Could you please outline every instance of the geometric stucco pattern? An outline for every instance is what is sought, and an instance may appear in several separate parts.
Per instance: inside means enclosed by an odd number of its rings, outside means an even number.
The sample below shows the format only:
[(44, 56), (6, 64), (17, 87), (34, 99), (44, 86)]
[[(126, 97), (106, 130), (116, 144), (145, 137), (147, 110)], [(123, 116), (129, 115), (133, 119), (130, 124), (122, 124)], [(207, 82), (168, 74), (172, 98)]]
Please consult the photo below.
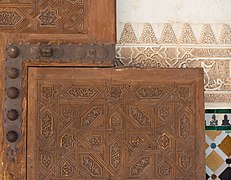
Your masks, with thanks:
[[(230, 71), (231, 63), (231, 26), (227, 24), (221, 24), (219, 31), (214, 30), (213, 25), (207, 24), (202, 24), (200, 30), (193, 28), (193, 25), (186, 23), (181, 25), (180, 28), (174, 28), (175, 26), (169, 23), (163, 24), (161, 27), (146, 23), (138, 30), (133, 27), (131, 23), (125, 23), (118, 38), (118, 43), (116, 47), (116, 56), (122, 65), (146, 67), (165, 68), (190, 68), (201, 67), (204, 69), (205, 85), (205, 102), (231, 102), (231, 75)], [(155, 30), (159, 27), (159, 31)], [(133, 38), (126, 39), (131, 36)]]
[(195, 27), (195, 25), (187, 23), (181, 24), (173, 24), (167, 23), (161, 24), (156, 24), (144, 23), (143, 25), (137, 24), (134, 25), (130, 23), (126, 23), (120, 26), (121, 32), (118, 32), (118, 44), (158, 44), (231, 44), (231, 26), (228, 24), (221, 24), (217, 25), (211, 24), (201, 24)]
[(15, 0), (4, 0), (0, 2), (0, 30), (7, 32), (19, 32), (48, 33), (50, 32), (55, 33), (88, 33), (85, 26), (86, 22), (86, 7), (85, 7), (87, 0), (67, 0), (63, 1), (51, 0), (50, 1), (44, 0), (25, 0), (21, 1)]

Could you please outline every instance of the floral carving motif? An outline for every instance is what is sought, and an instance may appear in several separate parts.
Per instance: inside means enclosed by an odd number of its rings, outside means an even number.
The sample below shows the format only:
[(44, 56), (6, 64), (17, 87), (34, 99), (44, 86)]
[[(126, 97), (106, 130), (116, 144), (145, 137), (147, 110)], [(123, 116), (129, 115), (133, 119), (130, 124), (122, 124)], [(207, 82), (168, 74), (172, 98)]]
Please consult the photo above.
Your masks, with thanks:
[(170, 111), (169, 107), (165, 106), (166, 107), (162, 107), (159, 111), (160, 118), (161, 116), (164, 120), (165, 119), (169, 116), (170, 112)]
[(178, 91), (180, 97), (184, 99), (187, 99), (189, 97), (190, 93), (189, 87), (180, 87)]
[(42, 87), (42, 96), (47, 99), (51, 98), (53, 95), (53, 91), (52, 87)]
[(124, 26), (123, 30), (121, 34), (121, 37), (119, 41), (120, 44), (129, 43), (136, 43), (138, 41), (132, 26), (130, 23), (126, 23)]
[(75, 140), (73, 136), (74, 135), (71, 135), (67, 133), (61, 137), (61, 147), (70, 148), (70, 147), (74, 147), (74, 144)]
[(68, 95), (69, 94), (74, 98), (92, 98), (95, 94), (96, 92), (92, 89), (90, 87), (86, 87), (82, 86), (83, 87), (78, 86), (74, 86), (68, 91)]
[(52, 165), (52, 160), (51, 156), (47, 153), (43, 154), (41, 156), (41, 162), (46, 168), (50, 167), (51, 163)]
[(137, 92), (138, 95), (142, 98), (151, 98), (156, 99), (160, 97), (163, 93), (163, 90), (159, 89), (161, 88), (155, 87), (141, 87)]
[(171, 139), (166, 135), (168, 134), (164, 133), (160, 136), (159, 135), (157, 142), (160, 147), (165, 150), (166, 149), (170, 147), (171, 147)]
[(96, 176), (101, 176), (102, 174), (102, 168), (89, 156), (82, 156), (82, 163), (85, 168), (93, 175)]
[(145, 43), (149, 44), (147, 43), (151, 44), (151, 43), (155, 44), (159, 43), (157, 41), (157, 39), (154, 32), (151, 24), (147, 23), (146, 23), (143, 28), (143, 32), (142, 30), (141, 36), (139, 40), (141, 43), (144, 43), (147, 44)]
[(116, 170), (118, 169), (120, 164), (121, 164), (121, 147), (118, 143), (114, 143), (110, 148), (110, 154), (111, 152), (110, 159), (110, 163), (112, 167)]
[(0, 14), (0, 26), (15, 26), (22, 18), (17, 12), (3, 11), (1, 11)]
[(174, 108), (173, 104), (167, 103), (169, 104), (159, 106), (157, 110), (158, 110), (158, 117), (160, 117), (161, 123), (165, 123), (164, 124), (168, 123), (172, 120), (173, 116)]
[(144, 170), (150, 163), (150, 157), (142, 157), (135, 163), (136, 164), (132, 166), (130, 172), (131, 170), (131, 175), (133, 176), (137, 176), (141, 174)]
[(223, 44), (231, 44), (231, 29), (229, 25), (228, 24), (224, 24), (222, 30), (219, 40), (220, 43)]
[[(177, 59), (172, 61), (174, 63), (169, 63), (169, 58), (171, 58), (171, 54), (168, 54), (169, 47), (162, 45), (154, 50), (154, 48), (147, 47), (136, 45), (138, 46), (125, 46), (127, 47), (119, 46), (116, 48), (117, 56), (122, 63), (126, 65), (128, 60), (130, 62), (127, 64), (142, 66), (146, 66), (150, 67), (160, 65), (160, 67), (169, 68), (183, 68), (181, 67), (195, 68), (202, 67), (204, 70), (205, 79), (204, 83), (205, 93), (205, 102), (230, 102), (230, 87), (231, 81), (230, 74), (229, 70), (230, 62), (231, 49), (227, 47), (190, 47), (186, 47), (187, 45), (182, 46), (182, 48), (174, 49), (177, 53)], [(184, 98), (180, 97), (184, 100), (191, 100), (193, 96), (192, 95), (192, 90), (191, 86), (181, 84), (180, 87), (189, 87), (189, 97)], [(231, 39), (228, 35), (225, 35), (226, 40)], [(139, 88), (136, 93), (140, 98), (140, 95), (138, 94)], [(162, 90), (166, 93), (165, 89)]]
[(210, 25), (209, 24), (205, 24), (202, 31), (201, 36), (200, 42), (203, 44), (216, 44), (216, 39), (214, 35), (213, 31)]
[(190, 136), (191, 132), (190, 134), (190, 118), (185, 115), (183, 115), (180, 119), (180, 130), (179, 132), (181, 137), (185, 140), (187, 140)]
[(171, 168), (168, 164), (164, 163), (159, 169), (159, 173), (163, 176), (170, 176), (171, 174)]
[(61, 175), (64, 176), (68, 177), (69, 176), (73, 173), (74, 169), (70, 163), (68, 162), (66, 162), (62, 165), (61, 170)]
[[(136, 34), (140, 34), (139, 30), (132, 27), (142, 26), (138, 23), (132, 26), (131, 23), (125, 23), (122, 28), (123, 28), (121, 35), (120, 35), (118, 43), (121, 44), (151, 44), (155, 45), (160, 44), (199, 44), (216, 44), (217, 42), (215, 37), (219, 35), (215, 34), (215, 36), (211, 26), (213, 24), (203, 24), (203, 27), (201, 32), (199, 33), (201, 34), (200, 39), (197, 39), (194, 32), (194, 28), (195, 24), (191, 24), (187, 23), (181, 24), (182, 26), (182, 30), (176, 29), (181, 32), (179, 39), (177, 37), (173, 29), (173, 25), (178, 25), (179, 23), (174, 24), (172, 23), (168, 23), (162, 24), (163, 26), (156, 25), (155, 28), (157, 32), (161, 32), (161, 35), (159, 39), (157, 39), (158, 33), (155, 33), (151, 23), (147, 23), (143, 24), (143, 29), (141, 33), (140, 37), (137, 38), (140, 40), (137, 40)], [(231, 40), (231, 30), (229, 24), (220, 24), (222, 25), (222, 29), (220, 31), (219, 41), (217, 41), (221, 44), (230, 44)]]
[(148, 58), (150, 58), (155, 54), (157, 53), (155, 48), (151, 48), (150, 47), (146, 48), (143, 52)]
[(48, 1), (42, 0), (1, 0), (0, 21), (0, 29), (4, 31), (11, 32), (19, 32), (28, 33), (26, 32), (35, 33), (56, 33), (61, 34), (65, 33), (78, 34), (87, 33), (86, 14), (88, 13), (85, 11), (87, 4), (85, 0), (62, 0), (64, 1), (52, 0)]
[(191, 164), (191, 157), (188, 155), (180, 155), (179, 159), (179, 163), (182, 168), (187, 169)]
[(97, 147), (101, 145), (102, 143), (102, 137), (100, 136), (92, 136), (89, 140), (90, 144), (94, 147)]
[(43, 114), (41, 122), (42, 123), (41, 126), (42, 126), (41, 128), (41, 132), (42, 136), (46, 138), (46, 139), (53, 134), (53, 117), (49, 114), (47, 112)]
[(117, 99), (121, 97), (122, 91), (120, 87), (111, 87), (111, 89), (110, 94), (113, 99)]
[(93, 107), (81, 120), (82, 126), (89, 126), (101, 115), (102, 115), (103, 112), (101, 107), (95, 106), (97, 107)]
[(45, 11), (41, 11), (41, 13), (38, 17), (38, 18), (40, 21), (41, 26), (52, 26), (56, 25), (57, 17), (57, 15), (55, 11), (48, 9), (43, 10)]
[(111, 118), (111, 126), (115, 128), (117, 127), (121, 127), (122, 125), (122, 119), (118, 114), (114, 114)]
[(71, 119), (69, 118), (73, 117), (74, 113), (74, 111), (72, 107), (71, 106), (63, 105), (61, 107), (61, 111), (60, 111), (62, 116), (66, 119), (64, 120)]
[(136, 107), (131, 107), (131, 116), (142, 126), (149, 126), (150, 124), (150, 120), (141, 110)]
[(179, 41), (184, 44), (185, 43), (196, 44), (197, 42), (191, 27), (190, 24), (186, 23), (188, 24), (184, 24), (181, 36)]
[(130, 137), (130, 145), (131, 143), (132, 147), (136, 148), (139, 147), (144, 140), (144, 139), (141, 138), (137, 135), (133, 135), (131, 136)]
[(162, 31), (160, 39), (160, 43), (167, 44), (175, 44), (177, 43), (177, 39), (171, 24), (167, 23), (163, 25), (165, 26), (164, 27)]
[[(45, 80), (38, 79), (37, 84), (39, 84), (38, 89), (35, 93), (41, 92), (41, 87), (44, 85), (52, 87), (55, 94), (52, 99), (48, 104), (46, 99), (38, 95), (38, 100), (37, 113), (43, 114), (45, 109), (48, 114), (53, 116), (54, 120), (54, 133), (48, 140), (44, 139), (40, 132), (35, 132), (37, 137), (38, 151), (36, 151), (36, 162), (39, 166), (37, 180), (39, 177), (39, 172), (42, 172), (43, 177), (51, 179), (106, 179), (111, 178), (117, 179), (123, 177), (133, 179), (170, 179), (176, 176), (187, 178), (192, 174), (186, 172), (196, 168), (194, 163), (197, 159), (191, 155), (191, 164), (187, 167), (186, 171), (181, 170), (187, 166), (187, 159), (179, 166), (179, 160), (181, 153), (185, 153), (194, 155), (195, 142), (196, 138), (190, 137), (185, 140), (180, 136), (180, 119), (184, 115), (193, 119), (194, 108), (183, 107), (185, 103), (179, 96), (178, 91), (180, 87), (194, 87), (192, 83), (170, 81), (161, 83), (151, 81), (147, 83), (138, 81), (127, 82), (115, 82), (101, 81), (93, 82), (89, 81), (89, 86), (85, 80), (77, 79), (71, 79), (70, 83), (65, 80), (60, 81), (56, 79), (49, 82)], [(89, 87), (97, 92), (93, 100), (70, 98), (69, 90), (73, 87), (73, 84), (79, 87)], [(144, 100), (138, 97), (137, 93), (142, 87), (155, 88), (159, 88), (161, 91), (159, 99), (151, 100), (148, 98)], [(119, 104), (107, 103), (111, 100), (110, 93), (110, 87), (121, 87), (123, 94)], [(75, 118), (70, 117), (68, 108), (64, 107), (69, 107), (74, 110), (74, 114)], [(41, 163), (41, 158), (47, 151), (51, 158), (44, 156), (44, 164)], [(194, 96), (191, 95), (192, 99), (186, 105), (194, 104)], [(69, 123), (65, 123), (65, 118), (71, 119)], [(190, 136), (194, 135), (191, 128)], [(163, 118), (169, 120), (168, 124)], [(175, 119), (175, 124), (170, 123)], [(179, 169), (179, 174), (174, 173)], [(146, 78), (150, 77), (148, 73)]]

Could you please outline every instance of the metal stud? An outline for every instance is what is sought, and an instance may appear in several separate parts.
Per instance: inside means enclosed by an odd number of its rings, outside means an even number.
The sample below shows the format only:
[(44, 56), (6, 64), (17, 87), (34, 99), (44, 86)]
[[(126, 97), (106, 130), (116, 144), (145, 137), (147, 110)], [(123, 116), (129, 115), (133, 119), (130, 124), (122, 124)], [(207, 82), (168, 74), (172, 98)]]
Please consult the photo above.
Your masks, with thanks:
[(54, 47), (53, 45), (53, 57), (57, 58), (61, 58), (64, 54), (64, 52), (63, 48), (59, 45), (55, 45)]
[(19, 137), (18, 133), (16, 131), (12, 130), (11, 130), (7, 132), (6, 135), (6, 139), (11, 143), (13, 143), (17, 141)]
[(15, 121), (18, 117), (18, 111), (14, 109), (12, 109), (8, 111), (7, 114), (7, 118), (12, 121)]
[(19, 95), (19, 90), (15, 87), (11, 87), (7, 89), (7, 96), (12, 99), (16, 99)]
[(75, 57), (78, 59), (84, 59), (85, 58), (87, 53), (85, 48), (81, 47), (77, 47), (74, 52)]
[(8, 77), (12, 79), (16, 79), (19, 75), (19, 70), (15, 68), (9, 68), (7, 71), (7, 73)]
[(12, 58), (15, 58), (19, 56), (20, 52), (18, 48), (19, 47), (14, 46), (10, 46), (7, 50), (8, 55)]

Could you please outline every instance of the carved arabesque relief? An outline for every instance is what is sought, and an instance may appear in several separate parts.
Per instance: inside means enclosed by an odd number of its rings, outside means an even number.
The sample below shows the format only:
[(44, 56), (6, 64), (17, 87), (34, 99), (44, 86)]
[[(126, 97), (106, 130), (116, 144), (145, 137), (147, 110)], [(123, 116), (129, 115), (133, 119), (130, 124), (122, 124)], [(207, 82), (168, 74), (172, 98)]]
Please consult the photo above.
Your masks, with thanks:
[[(175, 45), (169, 46), (165, 45), (155, 46), (121, 46), (117, 45), (116, 50), (116, 56), (124, 66), (125, 65), (144, 67), (167, 68), (198, 68), (200, 67), (204, 69), (204, 77), (205, 99), (206, 102), (229, 102), (231, 98), (226, 98), (230, 96), (229, 92), (231, 89), (231, 75), (229, 70), (231, 61), (230, 55), (231, 55), (231, 47), (224, 47), (220, 48), (214, 47), (194, 47), (193, 45), (189, 46), (180, 46)], [(220, 92), (223, 95), (219, 95)], [(222, 97), (224, 94), (225, 98)]]
[(86, 10), (87, 0), (76, 0), (54, 1), (49, 1), (30, 0), (26, 1), (1, 1), (0, 20), (0, 31), (15, 32), (42, 33), (66, 33), (83, 34), (87, 33), (87, 12)]
[[(118, 34), (118, 44), (143, 44), (156, 45), (161, 44), (159, 45), (168, 44), (194, 44), (192, 45), (201, 44), (211, 44), (215, 45), (220, 44), (230, 44), (231, 40), (231, 35), (230, 24), (219, 24), (219, 32), (214, 33), (213, 24), (198, 24), (195, 28), (193, 24), (187, 23), (183, 24), (175, 23), (154, 24), (146, 23), (143, 25), (128, 23), (126, 23), (122, 26), (122, 30), (120, 34)], [(137, 28), (138, 25), (141, 26), (141, 29)], [(158, 31), (162, 32), (159, 35)], [(141, 31), (141, 34), (138, 32)], [(199, 35), (198, 33), (199, 30)]]
[[(34, 163), (38, 165), (38, 168), (32, 170), (36, 175), (36, 179), (97, 179), (110, 178), (121, 179), (125, 178), (134, 179), (170, 179), (179, 178), (196, 179), (197, 175), (193, 172), (197, 168), (195, 152), (196, 145), (195, 126), (199, 125), (195, 117), (195, 83), (185, 83), (175, 82), (158, 84), (154, 82), (137, 82), (134, 78), (133, 82), (120, 80), (115, 82), (106, 80), (93, 80), (82, 78), (78, 74), (78, 80), (69, 79), (63, 80), (54, 79), (50, 80), (46, 79), (35, 78), (33, 84), (36, 84), (37, 89), (30, 93), (37, 97), (32, 104), (37, 104), (35, 111), (35, 117), (40, 117), (45, 119), (33, 119), (32, 124), (37, 127), (37, 131), (30, 131), (36, 139), (36, 146), (34, 154), (30, 154), (30, 158), (34, 159)], [(98, 69), (101, 73), (105, 69)], [(44, 89), (49, 90), (44, 93)], [(47, 132), (45, 137), (43, 132)], [(65, 107), (65, 111), (61, 110)], [(31, 159), (27, 162), (31, 163)]]
[(142, 24), (134, 23), (124, 23), (118, 35), (118, 43), (116, 49), (116, 56), (122, 65), (143, 67), (166, 68), (196, 68), (200, 67), (204, 69), (205, 85), (205, 102), (230, 102), (231, 90), (231, 76), (230, 71), (231, 57), (231, 50), (230, 46), (231, 38), (231, 33), (230, 24), (206, 24), (174, 23), (152, 24), (148, 23)]

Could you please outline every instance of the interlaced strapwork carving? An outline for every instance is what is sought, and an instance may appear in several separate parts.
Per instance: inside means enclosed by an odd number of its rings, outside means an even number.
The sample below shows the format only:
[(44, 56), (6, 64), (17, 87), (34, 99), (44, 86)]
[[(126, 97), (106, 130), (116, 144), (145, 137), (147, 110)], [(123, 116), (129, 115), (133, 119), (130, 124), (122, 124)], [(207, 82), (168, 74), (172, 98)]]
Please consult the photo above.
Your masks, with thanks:
[(118, 143), (114, 143), (110, 148), (110, 163), (112, 167), (116, 170), (118, 169), (121, 164), (122, 159), (121, 158), (122, 154), (121, 156), (121, 150), (122, 150), (120, 145)]
[[(1, 1), (0, 20), (0, 30), (7, 30), (17, 32), (22, 32), (45, 33), (49, 32), (56, 33), (68, 33), (83, 34), (87, 33), (86, 20), (86, 4), (87, 0), (79, 0), (45, 1), (35, 0), (21, 1), (12, 1)], [(11, 8), (7, 8), (10, 4)]]
[(14, 26), (19, 23), (19, 21), (23, 18), (15, 11), (0, 11), (0, 26), (10, 26), (8, 27)]
[(53, 134), (53, 118), (47, 111), (46, 113), (42, 115), (41, 124), (41, 135), (46, 138), (47, 138)]
[(82, 156), (82, 165), (94, 176), (102, 176), (102, 169), (90, 156), (86, 155), (87, 156)]
[[(194, 132), (194, 125), (192, 104), (194, 104), (192, 90), (194, 84), (166, 84), (159, 86), (142, 83), (122, 83), (88, 82), (71, 80), (70, 82), (57, 80), (49, 82), (45, 80), (38, 80), (38, 97), (37, 101), (38, 105), (37, 110), (41, 122), (39, 138), (37, 139), (38, 143), (37, 154), (39, 167), (38, 171), (42, 173), (41, 177), (46, 177), (46, 179), (69, 179), (73, 180), (80, 179), (102, 179), (112, 177), (119, 180), (121, 177), (129, 179), (172, 179), (181, 178), (192, 179), (190, 171), (196, 167), (194, 154), (192, 149), (195, 145), (195, 140), (192, 135)], [(58, 169), (51, 174), (50, 169)]]
[(132, 166), (130, 172), (131, 170), (130, 174), (133, 176), (139, 176), (150, 163), (150, 157), (142, 157)]

